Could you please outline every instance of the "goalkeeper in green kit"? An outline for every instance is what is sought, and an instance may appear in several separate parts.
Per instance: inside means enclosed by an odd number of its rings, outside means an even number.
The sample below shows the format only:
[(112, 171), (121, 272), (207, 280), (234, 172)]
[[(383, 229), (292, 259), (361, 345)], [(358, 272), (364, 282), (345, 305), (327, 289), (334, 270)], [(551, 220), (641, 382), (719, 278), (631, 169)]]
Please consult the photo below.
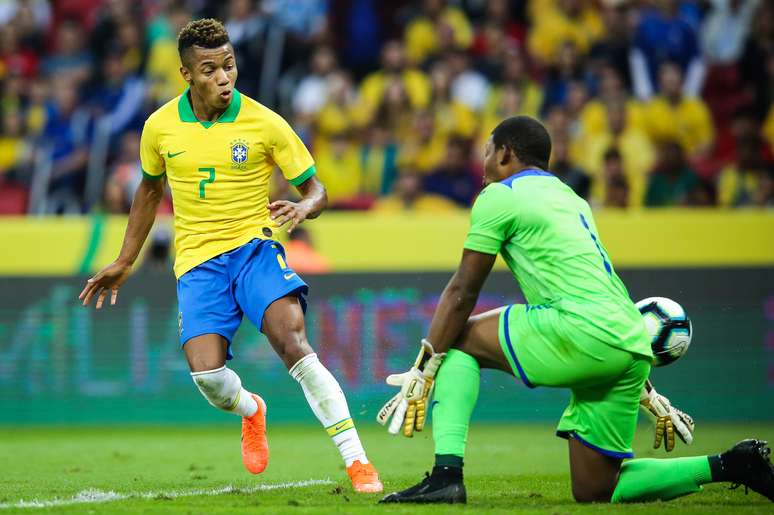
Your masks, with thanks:
[[(724, 481), (744, 485), (774, 501), (774, 468), (769, 460), (770, 450), (765, 441), (749, 439), (718, 455), (667, 459), (633, 459), (632, 443), (640, 405), (656, 417), (656, 447), (665, 439), (667, 451), (674, 447), (675, 433), (687, 443), (691, 443), (694, 422), (655, 391), (648, 380), (653, 356), (642, 318), (617, 275), (600, 239), (589, 205), (546, 169), (552, 145), (546, 129), (533, 118), (518, 116), (504, 120), (494, 130), (485, 148), (485, 187), (472, 207), (471, 224), (459, 267), (444, 290), (414, 366), (408, 372), (388, 377), (388, 384), (402, 388), (378, 413), (378, 422), (389, 425), (390, 432), (410, 436), (424, 425), (430, 395), (434, 386), (433, 431), (436, 463), (430, 475), (413, 487), (387, 495), (381, 502), (467, 502), (463, 478), (463, 460), (470, 418), (478, 396), (481, 368), (494, 368), (518, 376), (527, 387), (555, 387), (571, 389), (570, 402), (558, 424), (557, 434), (568, 440), (573, 497), (580, 502), (635, 502), (668, 500), (701, 490), (701, 484)], [(470, 317), (481, 289), (499, 253), (515, 277), (527, 301)]]

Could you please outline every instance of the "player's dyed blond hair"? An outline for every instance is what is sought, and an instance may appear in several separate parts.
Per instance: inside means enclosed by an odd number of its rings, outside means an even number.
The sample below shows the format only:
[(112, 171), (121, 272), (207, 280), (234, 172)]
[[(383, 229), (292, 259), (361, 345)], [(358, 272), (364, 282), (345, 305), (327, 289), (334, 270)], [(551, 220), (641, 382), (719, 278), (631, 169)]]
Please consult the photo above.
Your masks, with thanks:
[(186, 24), (180, 32), (178, 36), (178, 49), (181, 60), (184, 60), (184, 54), (194, 46), (206, 48), (216, 48), (221, 46), (230, 42), (228, 34), (222, 23), (215, 19), (207, 18), (192, 21)]

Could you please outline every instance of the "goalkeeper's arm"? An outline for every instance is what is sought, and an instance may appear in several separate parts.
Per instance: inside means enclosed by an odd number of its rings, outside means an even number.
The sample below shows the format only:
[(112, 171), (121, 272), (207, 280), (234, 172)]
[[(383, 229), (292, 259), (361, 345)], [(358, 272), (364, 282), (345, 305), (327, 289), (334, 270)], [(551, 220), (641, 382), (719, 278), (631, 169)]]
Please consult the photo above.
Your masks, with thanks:
[(406, 373), (390, 375), (387, 379), (387, 383), (392, 386), (398, 386), (402, 389), (382, 407), (377, 416), (377, 421), (384, 426), (392, 418), (389, 427), (389, 432), (395, 434), (402, 429), (404, 436), (411, 437), (415, 431), (421, 431), (424, 425), (429, 398), (432, 392), (435, 375), (447, 351), (458, 340), (464, 329), (468, 319), (474, 308), (481, 289), (494, 263), (496, 256), (477, 252), (465, 249), (458, 269), (447, 285), (442, 294), (432, 320), (428, 337), (422, 340), (419, 354), (413, 367)]
[(481, 289), (495, 262), (496, 255), (486, 254), (470, 250), (464, 249), (459, 267), (443, 291), (431, 322), (427, 340), (431, 342), (436, 353), (444, 353), (456, 343), (462, 333), (478, 299)]

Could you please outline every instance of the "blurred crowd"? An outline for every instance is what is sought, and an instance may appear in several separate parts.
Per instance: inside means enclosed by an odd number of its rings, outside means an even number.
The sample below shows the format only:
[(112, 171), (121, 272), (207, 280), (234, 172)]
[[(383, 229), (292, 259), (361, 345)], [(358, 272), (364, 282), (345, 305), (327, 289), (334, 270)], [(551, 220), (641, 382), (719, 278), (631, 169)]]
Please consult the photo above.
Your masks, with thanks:
[[(146, 115), (183, 90), (175, 39), (180, 28), (193, 17), (217, 17), (225, 22), (238, 57), (239, 90), (284, 114), (311, 149), (334, 209), (452, 211), (469, 206), (482, 186), (482, 148), (492, 129), (505, 117), (521, 114), (542, 118), (553, 137), (551, 170), (595, 207), (625, 208), (673, 206), (765, 207), (774, 205), (774, 3), (770, 0), (430, 0), (415, 1), (343, 0), (134, 0), (8, 0), (0, 3), (0, 213), (43, 213), (126, 212), (141, 174), (138, 158), (139, 136)], [(274, 197), (294, 195), (285, 182), (275, 180)]]

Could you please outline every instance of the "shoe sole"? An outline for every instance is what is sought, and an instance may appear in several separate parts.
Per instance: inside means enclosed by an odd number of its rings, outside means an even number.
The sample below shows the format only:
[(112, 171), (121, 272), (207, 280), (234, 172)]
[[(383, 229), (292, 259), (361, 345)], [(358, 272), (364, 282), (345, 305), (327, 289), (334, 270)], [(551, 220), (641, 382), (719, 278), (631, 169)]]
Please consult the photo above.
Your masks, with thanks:
[(381, 483), (377, 485), (376, 484), (362, 485), (359, 487), (355, 487), (353, 484), (353, 490), (357, 493), (371, 494), (378, 493), (382, 493), (384, 489)]

